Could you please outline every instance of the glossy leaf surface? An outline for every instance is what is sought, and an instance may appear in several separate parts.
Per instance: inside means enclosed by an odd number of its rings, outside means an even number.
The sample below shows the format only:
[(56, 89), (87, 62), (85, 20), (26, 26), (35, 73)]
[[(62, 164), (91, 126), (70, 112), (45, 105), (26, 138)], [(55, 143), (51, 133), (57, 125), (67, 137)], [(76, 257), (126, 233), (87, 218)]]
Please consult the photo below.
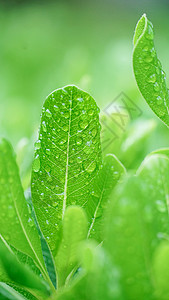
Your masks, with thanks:
[(156, 51), (154, 45), (154, 35), (153, 26), (151, 22), (147, 18), (145, 13), (138, 22), (136, 27), (134, 39), (133, 64), (134, 72), (137, 83), (140, 91), (150, 107), (157, 116), (169, 127), (169, 96), (165, 78), (165, 73), (162, 68), (160, 61), (158, 59)]
[(100, 135), (99, 110), (94, 100), (90, 95), (74, 86), (68, 86), (64, 88), (56, 90), (47, 97), (42, 110), (41, 125), (40, 127), (39, 138), (35, 145), (36, 148), (32, 174), (32, 192), (33, 202), (38, 221), (42, 231), (51, 249), (55, 254), (56, 242), (62, 218), (63, 219), (67, 206), (77, 204), (82, 206), (90, 200), (90, 188), (93, 180), (97, 175), (101, 162)]

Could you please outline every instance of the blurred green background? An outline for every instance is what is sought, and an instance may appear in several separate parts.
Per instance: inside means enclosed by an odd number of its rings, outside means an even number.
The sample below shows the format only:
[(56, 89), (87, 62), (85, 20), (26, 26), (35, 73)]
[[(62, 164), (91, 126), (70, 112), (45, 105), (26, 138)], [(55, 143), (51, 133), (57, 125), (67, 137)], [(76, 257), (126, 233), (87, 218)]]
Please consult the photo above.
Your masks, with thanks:
[(169, 67), (169, 39), (168, 35), (169, 29), (169, 2), (152, 0), (134, 1), (102, 0), (82, 1), (9, 1), (0, 1), (0, 135), (9, 138), (16, 150), (19, 141), (25, 137), (29, 139), (29, 145), (32, 150), (39, 123), (42, 104), (46, 96), (53, 90), (68, 84), (75, 84), (92, 94), (102, 110), (119, 94), (123, 91), (139, 106), (143, 113), (139, 120), (154, 119), (156, 126), (149, 135), (146, 153), (160, 147), (169, 146), (169, 131), (155, 116), (144, 101), (137, 88), (132, 69), (132, 42), (135, 26), (141, 15), (145, 12), (154, 25), (155, 31), (155, 43), (158, 54), (166, 74)]

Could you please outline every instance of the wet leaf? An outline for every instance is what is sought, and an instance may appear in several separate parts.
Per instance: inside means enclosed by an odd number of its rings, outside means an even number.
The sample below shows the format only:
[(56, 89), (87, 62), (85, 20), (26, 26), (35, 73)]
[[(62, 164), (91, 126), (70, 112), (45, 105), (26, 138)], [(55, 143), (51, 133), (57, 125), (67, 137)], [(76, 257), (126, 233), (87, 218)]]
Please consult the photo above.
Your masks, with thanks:
[[(35, 156), (33, 164), (32, 179), (32, 192), (33, 202), (39, 225), (50, 247), (54, 254), (56, 253), (57, 241), (61, 222), (64, 216), (67, 206), (72, 205), (77, 205), (82, 206), (90, 200), (90, 190), (92, 183), (98, 172), (101, 162), (100, 135), (99, 114), (99, 110), (94, 100), (90, 95), (74, 86), (68, 86), (64, 88), (56, 90), (48, 96), (44, 104), (42, 111), (41, 123), (38, 140), (35, 144)], [(93, 221), (89, 219), (90, 224)]]
[(88, 202), (88, 206), (87, 204), (86, 209), (87, 211), (88, 209), (90, 214), (91, 212), (92, 222), (89, 228), (88, 234), (88, 238), (93, 238), (100, 242), (103, 240), (103, 213), (109, 199), (109, 197), (115, 186), (119, 181), (120, 180), (122, 175), (124, 175), (126, 171), (124, 167), (121, 163), (115, 156), (111, 154), (107, 154), (105, 158), (104, 159), (103, 167), (101, 168), (94, 184), (92, 193), (93, 197), (93, 201)]
[(154, 44), (154, 37), (153, 26), (151, 22), (147, 18), (145, 13), (138, 22), (136, 27), (134, 39), (133, 64), (134, 72), (137, 83), (140, 91), (150, 107), (157, 116), (169, 127), (169, 97), (168, 90), (166, 84), (166, 77), (165, 73), (162, 68), (160, 61), (158, 59)]
[(48, 279), (48, 275), (45, 266), (42, 254), (41, 245), (38, 233), (36, 227), (25, 199), (19, 176), (18, 168), (16, 164), (15, 157), (13, 150), (10, 144), (3, 138), (0, 143), (0, 179), (1, 183), (0, 188), (0, 200), (1, 204), (0, 217), (0, 225), (1, 223), (0, 233), (5, 240), (17, 249), (31, 257), (39, 267), (43, 275)]

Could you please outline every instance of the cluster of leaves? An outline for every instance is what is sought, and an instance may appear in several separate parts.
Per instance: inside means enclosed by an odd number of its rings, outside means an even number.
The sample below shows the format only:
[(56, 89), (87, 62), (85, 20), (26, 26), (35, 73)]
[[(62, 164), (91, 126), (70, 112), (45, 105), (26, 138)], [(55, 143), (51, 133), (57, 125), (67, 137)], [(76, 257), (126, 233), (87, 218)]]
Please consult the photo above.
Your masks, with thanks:
[[(14, 152), (8, 141), (2, 139), (0, 143), (0, 201), (1, 205), (0, 218), (1, 229), (0, 234), (0, 299), (22, 300), (27, 299), (35, 300), (40, 299), (63, 300), (86, 299), (141, 299), (169, 299), (169, 235), (168, 216), (169, 194), (169, 149), (161, 149), (149, 154), (133, 172), (128, 172), (116, 156), (111, 153), (102, 155), (100, 137), (99, 110), (94, 100), (90, 95), (74, 86), (67, 86), (51, 93), (47, 98), (42, 109), (41, 121), (38, 139), (35, 144), (35, 152), (32, 170), (31, 190), (24, 193)], [(168, 109), (169, 97), (164, 74), (154, 49), (152, 25), (144, 14), (136, 26), (134, 41), (133, 63), (135, 76), (139, 89), (154, 112), (165, 124), (169, 125)], [(139, 136), (135, 145), (138, 146)], [(139, 135), (142, 142), (143, 135)]]

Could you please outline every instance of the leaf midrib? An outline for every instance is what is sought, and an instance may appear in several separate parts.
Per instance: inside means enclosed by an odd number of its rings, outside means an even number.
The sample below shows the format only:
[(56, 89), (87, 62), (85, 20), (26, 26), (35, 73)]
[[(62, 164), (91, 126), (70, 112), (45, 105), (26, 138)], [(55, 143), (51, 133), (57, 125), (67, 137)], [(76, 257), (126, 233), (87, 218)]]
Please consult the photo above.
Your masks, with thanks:
[(70, 109), (69, 125), (68, 134), (67, 149), (66, 166), (65, 181), (64, 188), (64, 196), (63, 203), (62, 216), (62, 220), (63, 220), (66, 208), (67, 193), (68, 179), (68, 175), (69, 167), (68, 169), (69, 161), (69, 152), (70, 148), (69, 150), (70, 142), (70, 133), (72, 117), (72, 105), (73, 101), (72, 96), (72, 90), (71, 93), (71, 99), (70, 106), (69, 110)]

